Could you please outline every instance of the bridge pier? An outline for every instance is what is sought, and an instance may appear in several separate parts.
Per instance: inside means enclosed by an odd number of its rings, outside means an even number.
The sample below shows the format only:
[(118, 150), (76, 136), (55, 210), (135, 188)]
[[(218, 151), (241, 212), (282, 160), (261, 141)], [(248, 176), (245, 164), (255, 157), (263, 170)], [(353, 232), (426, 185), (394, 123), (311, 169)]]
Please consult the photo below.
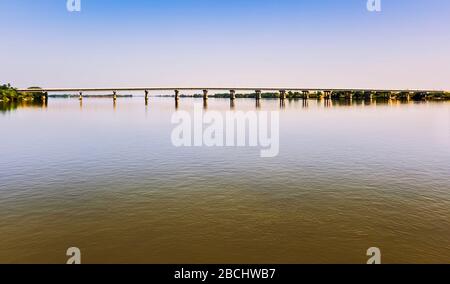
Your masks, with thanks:
[(236, 98), (236, 91), (234, 90), (230, 90), (230, 100), (234, 101)]
[(261, 90), (255, 90), (256, 97), (255, 95), (255, 97), (258, 102), (261, 98), (261, 92), (262, 94)]
[(208, 90), (203, 90), (203, 99), (204, 101), (208, 100)]
[(350, 101), (354, 100), (353, 99), (353, 93), (351, 92), (347, 92), (346, 95), (346, 99)]
[(148, 90), (146, 90), (144, 91), (145, 95), (145, 103), (147, 106), (148, 102), (148, 94), (149, 94)]
[(83, 93), (81, 92), (79, 92), (79, 100), (82, 101), (83, 99)]
[(175, 101), (178, 102), (180, 98), (179, 95), (180, 91), (179, 93), (179, 90), (174, 90), (175, 94)]
[(286, 98), (286, 91), (284, 90), (280, 90), (279, 92), (280, 96), (280, 100), (284, 101)]
[(48, 104), (48, 92), (45, 92), (43, 98), (44, 106), (47, 106)]
[(231, 99), (230, 102), (230, 109), (233, 110), (235, 109), (235, 100)]
[(397, 98), (404, 101), (409, 101), (410, 99), (410, 93), (408, 92), (400, 92), (397, 94)]
[(303, 90), (305, 91), (302, 91), (303, 95), (303, 99), (305, 100), (308, 100), (309, 98), (309, 91)]
[(369, 91), (364, 93), (364, 98), (367, 100), (371, 100), (369, 101), (373, 100), (373, 92)]
[(44, 103), (46, 104), (48, 101), (48, 92), (44, 92), (41, 98)]
[(406, 100), (409, 102), (411, 99), (411, 94), (409, 91), (406, 95)]
[(115, 91), (113, 91), (113, 101), (116, 102), (117, 98), (117, 92)]
[(332, 98), (332, 92), (330, 91), (324, 91), (325, 99), (327, 100), (331, 100)]

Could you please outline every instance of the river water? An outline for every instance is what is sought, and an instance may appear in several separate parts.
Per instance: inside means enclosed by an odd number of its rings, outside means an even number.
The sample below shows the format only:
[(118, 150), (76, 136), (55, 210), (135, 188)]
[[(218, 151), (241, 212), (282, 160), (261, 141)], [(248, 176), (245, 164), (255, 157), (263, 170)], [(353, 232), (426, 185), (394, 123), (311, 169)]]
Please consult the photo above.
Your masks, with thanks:
[(278, 100), (262, 100), (258, 109), (253, 99), (237, 99), (233, 110), (228, 99), (209, 99), (207, 111), (279, 111), (280, 121), (279, 155), (273, 158), (261, 158), (259, 147), (173, 147), (171, 134), (175, 126), (170, 120), (176, 111), (191, 111), (202, 99), (182, 98), (176, 110), (173, 98), (151, 98), (147, 107), (141, 97), (118, 99), (115, 106), (110, 98), (89, 98), (83, 100), (50, 98), (47, 106), (24, 106), (0, 110), (1, 140), (0, 169), (0, 263), (66, 263), (66, 249), (75, 246), (81, 249), (83, 263), (365, 263), (367, 248), (380, 247), (383, 263), (450, 263), (450, 102), (362, 102), (325, 104), (317, 101), (287, 101), (281, 109)]

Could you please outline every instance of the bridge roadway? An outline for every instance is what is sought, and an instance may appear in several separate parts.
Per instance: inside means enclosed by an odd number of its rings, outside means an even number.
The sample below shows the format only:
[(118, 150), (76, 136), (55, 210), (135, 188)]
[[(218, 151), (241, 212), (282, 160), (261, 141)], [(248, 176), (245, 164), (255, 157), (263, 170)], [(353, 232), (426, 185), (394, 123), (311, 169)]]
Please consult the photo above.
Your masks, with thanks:
[(18, 89), (19, 92), (42, 92), (47, 93), (64, 92), (68, 93), (91, 92), (112, 92), (135, 91), (145, 91), (149, 92), (156, 91), (202, 91), (206, 90), (211, 91), (247, 91), (276, 92), (282, 91), (303, 92), (316, 92), (320, 91), (325, 92), (372, 92), (395, 93), (408, 92), (439, 93), (446, 92), (442, 90), (431, 90), (409, 89), (354, 89), (332, 88), (260, 88), (238, 87), (226, 87), (228, 88), (220, 87), (169, 87), (171, 88), (163, 87), (145, 87), (113, 88), (107, 87), (109, 88), (50, 88), (28, 89)]

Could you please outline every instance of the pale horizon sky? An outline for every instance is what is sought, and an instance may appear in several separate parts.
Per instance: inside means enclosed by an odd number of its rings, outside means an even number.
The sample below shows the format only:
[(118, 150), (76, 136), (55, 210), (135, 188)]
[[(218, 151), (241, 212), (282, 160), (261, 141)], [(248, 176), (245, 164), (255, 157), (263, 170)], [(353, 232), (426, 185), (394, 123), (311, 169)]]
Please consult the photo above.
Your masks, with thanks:
[(48, 87), (181, 87), (200, 86), (211, 87), (234, 86), (238, 87), (335, 88), (437, 89), (450, 90), (450, 0), (382, 0), (382, 11), (378, 13), (366, 11), (366, 0), (182, 0), (81, 0), (82, 12), (67, 12), (65, 0), (0, 0), (0, 31), (2, 35), (0, 83), (9, 83), (18, 88), (34, 86)]

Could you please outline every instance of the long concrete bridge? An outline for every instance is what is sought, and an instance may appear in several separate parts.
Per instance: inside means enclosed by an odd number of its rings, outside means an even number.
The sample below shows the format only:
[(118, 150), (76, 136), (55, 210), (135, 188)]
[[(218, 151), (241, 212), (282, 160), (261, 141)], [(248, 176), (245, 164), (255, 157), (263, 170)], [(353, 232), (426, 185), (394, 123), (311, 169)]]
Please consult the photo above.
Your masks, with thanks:
[(202, 92), (204, 100), (207, 100), (210, 92), (215, 92), (226, 91), (230, 93), (230, 100), (236, 99), (236, 92), (254, 92), (256, 100), (260, 100), (262, 92), (278, 92), (281, 100), (286, 99), (287, 92), (292, 92), (301, 93), (303, 99), (309, 99), (309, 94), (314, 93), (319, 94), (317, 98), (332, 99), (333, 94), (343, 94), (347, 99), (352, 99), (355, 93), (363, 94), (364, 97), (372, 99), (374, 94), (384, 94), (386, 98), (390, 99), (399, 97), (403, 98), (410, 99), (411, 95), (419, 93), (426, 97), (433, 94), (442, 94), (447, 92), (442, 90), (396, 89), (355, 89), (299, 88), (260, 88), (238, 87), (207, 87), (203, 88), (199, 87), (171, 87), (167, 88), (143, 87), (132, 87), (128, 88), (40, 88), (18, 89), (19, 92), (38, 93), (43, 93), (47, 100), (49, 93), (62, 93), (66, 94), (75, 93), (79, 95), (81, 101), (84, 93), (95, 92), (111, 92), (114, 101), (117, 101), (117, 92), (143, 92), (147, 103), (150, 92), (174, 91), (175, 100), (180, 100), (180, 91), (198, 91)]

